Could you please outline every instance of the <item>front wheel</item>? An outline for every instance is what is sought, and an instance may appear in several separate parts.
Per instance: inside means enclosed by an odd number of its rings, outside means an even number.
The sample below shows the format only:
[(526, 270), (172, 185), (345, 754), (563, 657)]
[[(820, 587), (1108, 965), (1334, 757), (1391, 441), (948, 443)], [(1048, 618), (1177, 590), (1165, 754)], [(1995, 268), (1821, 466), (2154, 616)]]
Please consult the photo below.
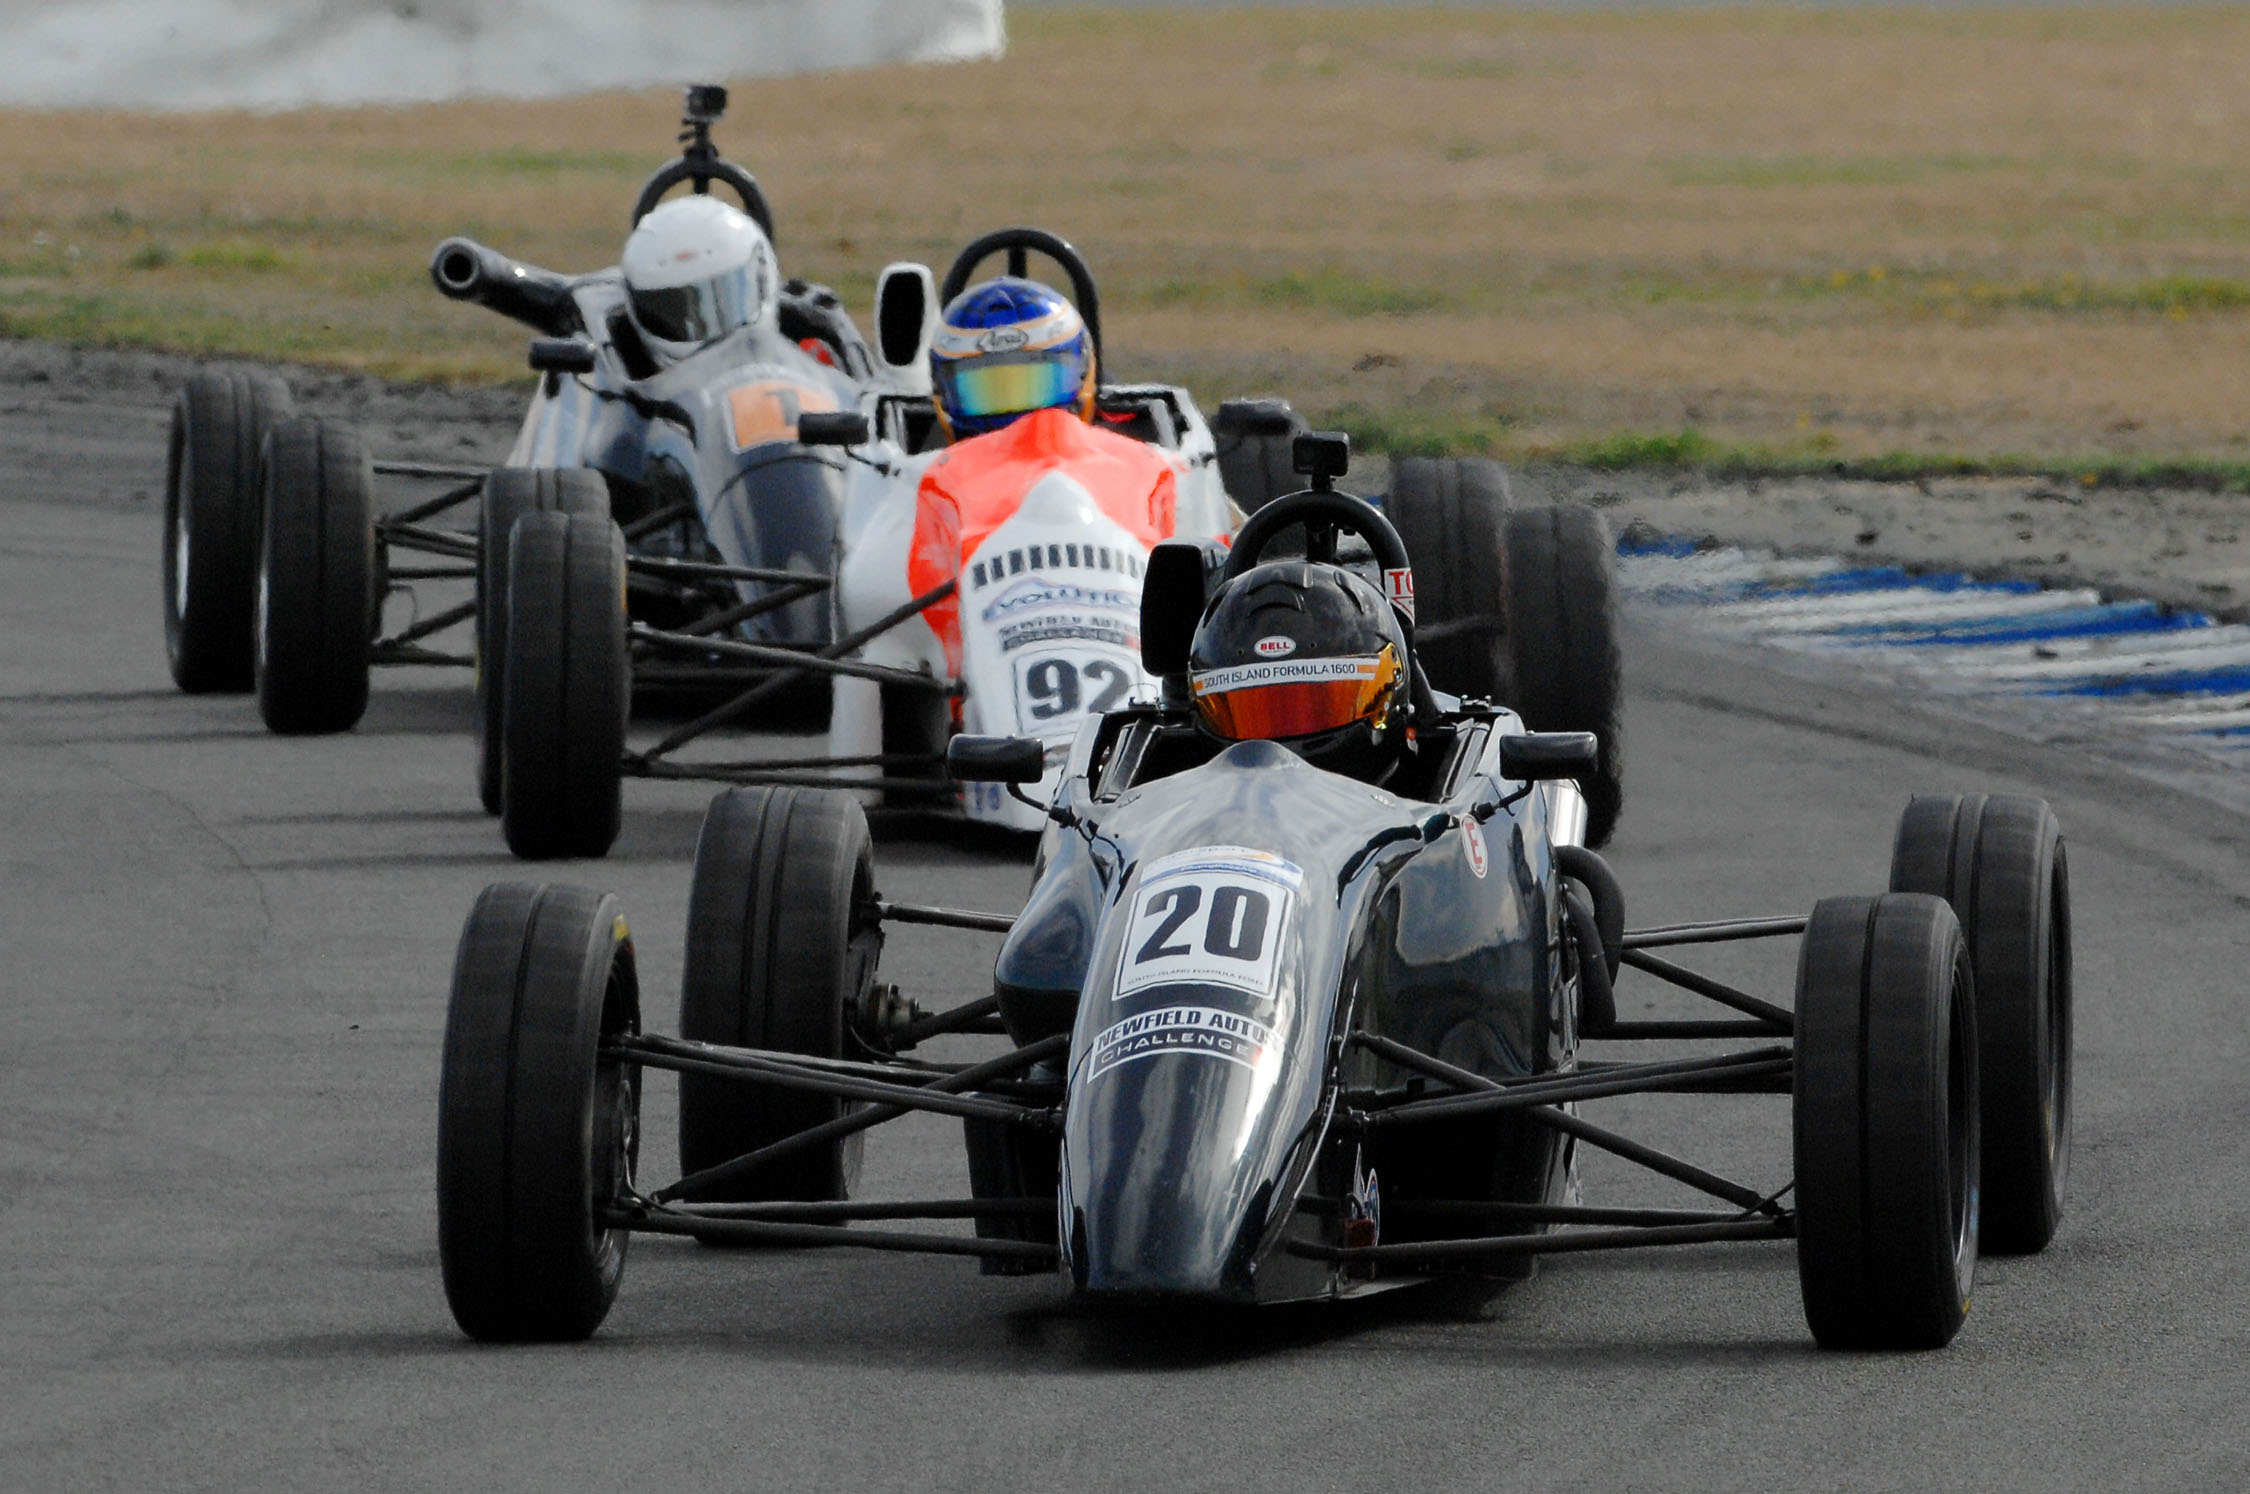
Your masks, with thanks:
[(256, 685), (261, 715), (270, 729), (287, 735), (346, 731), (360, 719), (368, 700), (370, 655), (378, 607), (372, 510), (372, 462), (358, 435), (345, 425), (304, 417), (274, 428), (266, 444), (261, 486), (264, 511), (255, 607)]
[(169, 437), (164, 514), (163, 586), (168, 663), (178, 688), (189, 693), (246, 691), (255, 685), (253, 626), (261, 524), (259, 465), (262, 442), (273, 425), (292, 414), (288, 387), (270, 374), (203, 369), (191, 378), (175, 400)]
[(1891, 888), (1944, 897), (1961, 922), (1975, 974), (1979, 1036), (1983, 1162), (1983, 1248), (1990, 1253), (2036, 1253), (2052, 1239), (2063, 1213), (2070, 1155), (2072, 1023), (2072, 962), (2067, 861), (2060, 825), (2045, 801), (2031, 796), (1917, 795), (1903, 814), (1894, 845)]
[(1793, 1099), (1797, 1250), (1804, 1309), (1816, 1341), (1826, 1349), (1931, 1349), (1949, 1343), (1968, 1312), (1979, 1241), (1979, 1106), (1975, 992), (1968, 950), (1950, 906), (1927, 894), (1891, 893), (1876, 897), (1829, 898), (1817, 904), (1804, 933), (1797, 982)]
[(441, 1070), (437, 1179), (440, 1258), (447, 1301), (461, 1329), (476, 1339), (501, 1342), (581, 1340), (597, 1329), (615, 1300), (630, 1234), (605, 1222), (605, 1211), (631, 1193), (638, 1144), (639, 1070), (602, 1059), (601, 1039), (639, 1031), (639, 998), (633, 948), (617, 898), (578, 888), (509, 883), (486, 888), (464, 927), (455, 965)]
[(476, 627), (476, 686), (480, 730), (477, 770), (480, 801), (489, 814), (502, 809), (502, 744), (507, 611), (505, 601), (510, 537), (515, 521), (525, 513), (551, 511), (609, 518), (607, 482), (593, 469), (498, 468), (487, 474), (480, 497), (477, 565), (474, 596)]
[(537, 511), (520, 517), (513, 528), (506, 605), (508, 610), (502, 752), (502, 826), (510, 850), (527, 859), (600, 856), (606, 853), (620, 829), (622, 760), (629, 689), (624, 602), (625, 554), (620, 530), (606, 518)]
[[(680, 1036), (697, 1041), (832, 1058), (844, 1056), (848, 1023), (872, 988), (883, 936), (875, 911), (871, 838), (859, 803), (845, 792), (745, 786), (720, 793), (709, 807), (695, 853), (681, 1008)], [(683, 1170), (690, 1173), (722, 1164), (842, 1116), (844, 1103), (831, 1096), (704, 1075), (682, 1074), (679, 1106), (679, 1151)], [(790, 1152), (698, 1197), (731, 1201), (845, 1199), (857, 1180), (864, 1137), (857, 1133)]]

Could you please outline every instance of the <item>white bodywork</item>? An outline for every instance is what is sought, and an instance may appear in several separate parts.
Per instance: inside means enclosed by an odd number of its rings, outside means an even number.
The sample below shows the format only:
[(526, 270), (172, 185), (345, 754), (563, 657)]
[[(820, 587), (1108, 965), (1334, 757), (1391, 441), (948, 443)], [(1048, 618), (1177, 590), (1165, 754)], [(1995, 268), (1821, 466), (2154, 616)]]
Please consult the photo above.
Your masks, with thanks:
[[(1155, 690), (1139, 661), (1139, 600), (1147, 551), (1062, 470), (1038, 478), (1016, 512), (967, 560), (957, 593), (962, 633), (962, 730), (974, 734), (1035, 736), (1047, 743), (1048, 775), (1025, 793), (1038, 804), (1050, 803), (1071, 741), (1086, 716)], [(913, 600), (907, 574), (921, 479), (938, 452), (909, 456), (890, 440), (877, 440), (856, 452), (842, 526), (837, 595), (839, 635), (867, 627)], [(1176, 444), (1151, 445), (1173, 466), (1176, 481), (1175, 538), (1202, 541), (1231, 534), (1238, 518), (1221, 482), (1213, 433), (1185, 389), (1135, 385), (1125, 393), (1162, 400), (1172, 414)], [(883, 742), (880, 688), (874, 681), (834, 677), (828, 751), (837, 758), (876, 757)], [(944, 679), (949, 670), (943, 641), (922, 617), (914, 616), (868, 642), (855, 658)], [(965, 785), (961, 803), (972, 819), (1025, 830), (1042, 829), (1045, 817), (995, 784)], [(874, 778), (879, 769), (845, 770)]]

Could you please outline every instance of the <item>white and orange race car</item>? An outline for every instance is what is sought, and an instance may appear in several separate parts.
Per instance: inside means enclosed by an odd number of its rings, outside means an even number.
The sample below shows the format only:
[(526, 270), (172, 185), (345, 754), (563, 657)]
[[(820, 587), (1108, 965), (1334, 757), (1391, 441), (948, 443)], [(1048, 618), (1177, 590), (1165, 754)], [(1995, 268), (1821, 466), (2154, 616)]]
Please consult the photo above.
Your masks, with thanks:
[[(883, 785), (890, 797), (952, 797), (956, 785), (917, 788), (912, 777), (938, 761), (951, 733), (1035, 737), (1048, 745), (1048, 779), (1024, 794), (987, 782), (957, 787), (971, 819), (1036, 830), (1081, 721), (1159, 691), (1139, 660), (1140, 579), (1152, 547), (1173, 538), (1208, 543), (1215, 565), (1245, 514), (1306, 485), (1294, 457), (1305, 424), (1280, 400), (1229, 400), (1207, 424), (1187, 390), (1159, 383), (1102, 385), (1088, 420), (1068, 407), (1035, 411), (992, 433), (927, 450), (934, 415), (925, 400), (880, 399), (871, 424), (855, 416), (809, 418), (800, 428), (806, 442), (859, 442), (840, 532), (836, 631), (869, 674), (833, 676), (828, 752), (832, 771)], [(1417, 573), (1432, 683), (1443, 692), (1513, 703), (1542, 729), (1593, 730), (1603, 743), (1603, 768), (1585, 787), (1591, 840), (1605, 840), (1619, 808), (1618, 671), (1611, 547), (1603, 520), (1581, 504), (1512, 509), (1501, 469), (1489, 461), (1420, 459), (1395, 464), (1388, 495), (1375, 499), (1405, 536), (1416, 571), (1376, 578), (1413, 608)], [(968, 245), (915, 317), (900, 314), (911, 284), (934, 284), (919, 265), (886, 270), (877, 310), (879, 356), (896, 370), (925, 359), (935, 310), (962, 292), (985, 259), (1003, 253), (1019, 278), (1033, 252), (1061, 266), (1100, 355), (1099, 295), (1084, 261), (1066, 241), (1035, 228), (1007, 228)]]

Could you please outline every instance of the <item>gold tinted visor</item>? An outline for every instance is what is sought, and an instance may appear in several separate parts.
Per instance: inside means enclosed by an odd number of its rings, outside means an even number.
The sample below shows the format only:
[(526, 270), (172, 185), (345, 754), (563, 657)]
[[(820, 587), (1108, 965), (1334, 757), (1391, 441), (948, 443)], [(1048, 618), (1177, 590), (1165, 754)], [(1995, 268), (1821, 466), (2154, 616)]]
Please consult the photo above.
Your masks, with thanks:
[(1395, 650), (1387, 644), (1378, 655), (1249, 664), (1199, 672), (1191, 680), (1195, 707), (1203, 724), (1217, 736), (1231, 740), (1290, 738), (1318, 734), (1360, 721), (1381, 726), (1400, 678), (1401, 666)]

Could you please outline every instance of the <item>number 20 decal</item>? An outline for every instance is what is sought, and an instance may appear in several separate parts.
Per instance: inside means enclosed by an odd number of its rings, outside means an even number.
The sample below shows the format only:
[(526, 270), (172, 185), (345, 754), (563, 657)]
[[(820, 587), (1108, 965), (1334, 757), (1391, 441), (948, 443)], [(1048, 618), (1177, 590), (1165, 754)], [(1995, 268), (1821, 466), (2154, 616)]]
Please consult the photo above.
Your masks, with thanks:
[(1200, 870), (1153, 879), (1140, 889), (1122, 955), (1116, 994), (1119, 999), (1150, 986), (1190, 983), (1226, 986), (1262, 997), (1270, 997), (1293, 895), (1289, 887), (1230, 875), (1223, 870)]
[(1100, 715), (1121, 705), (1134, 683), (1133, 671), (1118, 661), (1097, 657), (1079, 661), (1066, 656), (1056, 655), (1027, 660), (1019, 666), (1019, 694), (1023, 707), (1026, 731), (1079, 713), (1082, 709)]

